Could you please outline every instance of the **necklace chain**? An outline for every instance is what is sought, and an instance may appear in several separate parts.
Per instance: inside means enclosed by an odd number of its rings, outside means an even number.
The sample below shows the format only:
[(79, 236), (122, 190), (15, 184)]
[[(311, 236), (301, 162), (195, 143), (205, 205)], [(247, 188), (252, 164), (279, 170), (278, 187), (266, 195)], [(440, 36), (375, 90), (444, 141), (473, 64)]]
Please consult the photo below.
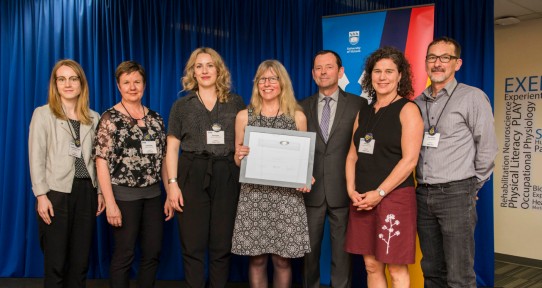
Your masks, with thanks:
[(143, 113), (143, 117), (139, 118), (134, 118), (130, 113), (121, 100), (121, 104), (122, 106), (128, 114), (131, 119), (138, 121), (144, 119), (146, 115), (145, 114), (145, 110), (143, 106), (144, 105), (140, 105), (142, 106)]

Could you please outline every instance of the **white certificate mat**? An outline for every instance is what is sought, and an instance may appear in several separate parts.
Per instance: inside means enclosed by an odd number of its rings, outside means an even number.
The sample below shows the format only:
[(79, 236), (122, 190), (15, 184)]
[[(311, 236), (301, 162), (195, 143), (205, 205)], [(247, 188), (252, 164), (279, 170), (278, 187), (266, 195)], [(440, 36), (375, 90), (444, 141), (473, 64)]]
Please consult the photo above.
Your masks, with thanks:
[(316, 133), (312, 132), (305, 132), (290, 130), (247, 126), (245, 130), (244, 146), (245, 145), (250, 147), (250, 154), (241, 161), (241, 169), (240, 182), (294, 188), (311, 187), (314, 160), (314, 156)]

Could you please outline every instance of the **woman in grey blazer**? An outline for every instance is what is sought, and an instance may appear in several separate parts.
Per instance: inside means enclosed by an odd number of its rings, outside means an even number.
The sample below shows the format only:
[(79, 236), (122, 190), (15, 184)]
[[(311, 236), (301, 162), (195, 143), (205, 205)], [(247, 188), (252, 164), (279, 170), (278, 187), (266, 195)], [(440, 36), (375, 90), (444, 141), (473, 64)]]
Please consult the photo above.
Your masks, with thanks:
[(96, 216), (104, 211), (104, 198), (97, 189), (97, 179), (92, 153), (95, 131), (99, 116), (96, 112), (89, 109), (89, 91), (87, 81), (83, 70), (77, 62), (68, 59), (57, 62), (52, 71), (49, 86), (48, 104), (35, 109), (30, 125), (29, 140), (29, 159), (32, 188), (37, 200), (36, 207), (38, 218), (40, 243), (44, 256), (44, 287), (85, 287), (86, 277), (88, 269), (88, 259)]

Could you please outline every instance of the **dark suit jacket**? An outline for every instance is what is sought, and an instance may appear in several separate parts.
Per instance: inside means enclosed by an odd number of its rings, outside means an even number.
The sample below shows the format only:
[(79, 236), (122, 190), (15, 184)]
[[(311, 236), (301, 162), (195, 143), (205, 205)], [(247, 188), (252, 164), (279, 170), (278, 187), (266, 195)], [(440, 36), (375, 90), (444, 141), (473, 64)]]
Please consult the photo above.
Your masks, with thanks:
[(353, 124), (361, 107), (367, 103), (363, 98), (347, 92), (340, 89), (335, 117), (329, 136), (327, 144), (325, 143), (319, 126), (318, 117), (318, 93), (317, 93), (302, 101), (301, 105), (307, 118), (308, 131), (317, 133), (315, 149), (315, 155), (313, 173), (315, 182), (310, 193), (304, 193), (306, 206), (320, 206), (326, 199), (329, 207), (347, 207), (350, 202), (346, 188), (345, 167), (346, 158), (351, 144)]

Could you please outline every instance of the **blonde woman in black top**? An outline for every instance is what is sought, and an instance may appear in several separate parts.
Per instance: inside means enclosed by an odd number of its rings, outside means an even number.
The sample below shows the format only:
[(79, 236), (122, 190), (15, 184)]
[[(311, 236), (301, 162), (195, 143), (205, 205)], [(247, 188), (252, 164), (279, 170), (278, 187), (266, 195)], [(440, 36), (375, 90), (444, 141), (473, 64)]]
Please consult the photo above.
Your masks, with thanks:
[(186, 65), (182, 80), (183, 90), (186, 94), (175, 102), (170, 113), (167, 141), (168, 149), (166, 159), (167, 166), (171, 176), (168, 181), (168, 204), (178, 212), (178, 220), (184, 264), (185, 279), (189, 287), (205, 287), (205, 259), (207, 250), (209, 257), (209, 287), (224, 287), (228, 281), (230, 258), (231, 240), (239, 190), (239, 171), (233, 160), (235, 131), (234, 126), (236, 113), (245, 107), (241, 97), (230, 92), (230, 74), (219, 54), (211, 48), (197, 48), (191, 55)]

